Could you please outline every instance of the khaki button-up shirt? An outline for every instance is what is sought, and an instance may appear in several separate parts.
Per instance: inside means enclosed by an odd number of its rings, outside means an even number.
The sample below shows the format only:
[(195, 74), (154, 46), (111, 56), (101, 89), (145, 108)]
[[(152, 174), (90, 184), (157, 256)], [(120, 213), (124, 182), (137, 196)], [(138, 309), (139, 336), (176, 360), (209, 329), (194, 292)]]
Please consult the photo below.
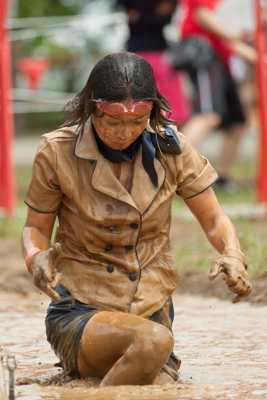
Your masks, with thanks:
[(142, 164), (142, 144), (133, 163), (133, 181), (130, 193), (126, 190), (113, 173), (107, 160), (99, 153), (90, 118), (86, 125), (83, 135), (77, 134), (77, 127), (63, 128), (43, 136), (34, 161), (32, 179), (25, 201), (28, 206), (42, 213), (58, 212), (58, 225), (55, 241), (60, 242), (62, 252), (55, 267), (63, 273), (62, 284), (70, 291), (73, 298), (85, 303), (107, 310), (127, 312), (147, 317), (162, 308), (178, 284), (179, 277), (172, 250), (169, 237), (171, 221), (171, 203), (175, 192), (183, 199), (192, 197), (202, 192), (217, 179), (217, 174), (206, 159), (200, 154), (176, 128), (172, 127), (178, 136), (183, 150), (181, 155), (157, 152), (157, 156), (154, 161), (159, 183), (156, 190)]

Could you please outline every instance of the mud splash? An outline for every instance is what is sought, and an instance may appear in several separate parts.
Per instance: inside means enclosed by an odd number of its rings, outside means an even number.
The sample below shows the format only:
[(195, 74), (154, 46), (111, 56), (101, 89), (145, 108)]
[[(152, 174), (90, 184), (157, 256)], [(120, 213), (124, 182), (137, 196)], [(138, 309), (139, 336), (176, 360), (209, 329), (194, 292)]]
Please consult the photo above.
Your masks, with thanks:
[[(46, 400), (127, 399), (143, 400), (158, 399), (194, 399), (198, 400), (213, 399), (267, 399), (267, 307), (254, 307), (245, 302), (233, 305), (229, 302), (216, 299), (174, 295), (175, 319), (173, 328), (176, 341), (175, 352), (182, 360), (179, 383), (172, 383), (163, 375), (159, 376), (152, 386), (127, 386), (99, 388), (99, 380), (95, 379), (72, 380), (64, 375), (59, 367), (53, 366), (58, 360), (53, 353), (45, 337), (44, 319), (48, 302), (47, 297), (43, 294), (24, 298), (12, 295), (1, 294), (0, 301), (1, 346), (15, 355), (18, 366), (16, 373), (16, 398), (22, 400)], [(7, 381), (8, 376), (5, 368)]]

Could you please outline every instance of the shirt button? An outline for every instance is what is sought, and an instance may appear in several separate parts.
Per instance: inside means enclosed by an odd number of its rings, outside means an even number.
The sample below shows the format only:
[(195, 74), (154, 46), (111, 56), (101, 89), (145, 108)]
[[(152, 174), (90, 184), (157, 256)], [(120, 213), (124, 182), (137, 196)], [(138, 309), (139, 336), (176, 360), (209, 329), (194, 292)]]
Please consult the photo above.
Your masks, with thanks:
[(107, 228), (112, 231), (112, 230), (116, 229), (116, 226), (111, 226)]
[(135, 273), (131, 273), (129, 276), (129, 278), (131, 281), (135, 281), (137, 279), (137, 275)]
[(114, 266), (112, 265), (108, 265), (106, 268), (109, 273), (112, 273), (114, 270)]
[(132, 229), (138, 229), (139, 225), (135, 223), (133, 223), (130, 225)]
[(132, 245), (128, 245), (124, 247), (126, 248), (125, 249), (128, 251), (133, 249), (133, 246)]
[(106, 252), (110, 252), (113, 248), (113, 246), (112, 245), (108, 245), (105, 249)]

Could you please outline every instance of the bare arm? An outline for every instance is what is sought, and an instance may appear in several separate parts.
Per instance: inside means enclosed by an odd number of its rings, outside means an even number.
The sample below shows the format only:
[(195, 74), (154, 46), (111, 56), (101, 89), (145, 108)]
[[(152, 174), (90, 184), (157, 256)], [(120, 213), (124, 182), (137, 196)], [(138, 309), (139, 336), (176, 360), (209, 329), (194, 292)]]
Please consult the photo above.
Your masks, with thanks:
[(252, 63), (257, 62), (257, 53), (255, 49), (244, 41), (242, 39), (241, 35), (234, 34), (227, 29), (222, 23), (218, 16), (212, 10), (208, 8), (203, 6), (198, 6), (195, 11), (194, 16), (195, 21), (205, 30), (222, 39), (223, 40), (227, 41), (229, 45), (235, 53), (239, 55), (248, 61)]
[(210, 280), (214, 280), (221, 272), (226, 275), (224, 279), (229, 289), (237, 295), (234, 299), (233, 303), (239, 302), (243, 297), (247, 297), (251, 293), (252, 289), (247, 273), (247, 264), (244, 255), (241, 251), (239, 241), (234, 227), (232, 223), (220, 206), (212, 188), (210, 187), (202, 193), (190, 199), (185, 200), (185, 203), (197, 219), (211, 244), (221, 255), (213, 264), (209, 276)]
[(50, 242), (55, 221), (57, 213), (40, 213), (28, 208), (27, 219), (23, 230), (21, 239), (22, 249), (23, 256), (25, 257), (29, 250), (34, 247), (40, 248), (42, 250), (46, 250), (52, 246)]
[(184, 200), (185, 203), (199, 222), (208, 239), (214, 248), (221, 254), (227, 249), (235, 249), (240, 251), (240, 246), (236, 231), (232, 223), (221, 207), (212, 188), (211, 187), (200, 194), (190, 199)]
[(22, 250), (23, 256), (27, 258), (26, 263), (29, 271), (33, 277), (35, 286), (42, 290), (50, 297), (56, 301), (60, 300), (59, 294), (54, 290), (59, 284), (62, 278), (62, 274), (57, 272), (56, 268), (55, 268), (57, 260), (61, 252), (61, 247), (59, 243), (56, 243), (54, 247), (51, 247), (51, 237), (55, 220), (57, 213), (50, 213), (46, 214), (37, 212), (29, 208), (26, 222), (22, 234)]

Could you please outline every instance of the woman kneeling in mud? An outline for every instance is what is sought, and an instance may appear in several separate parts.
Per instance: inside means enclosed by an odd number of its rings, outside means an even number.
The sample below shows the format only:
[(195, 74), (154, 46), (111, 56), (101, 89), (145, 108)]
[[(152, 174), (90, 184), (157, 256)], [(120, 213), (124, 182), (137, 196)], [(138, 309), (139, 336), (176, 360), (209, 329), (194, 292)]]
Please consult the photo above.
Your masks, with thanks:
[[(217, 174), (208, 162), (173, 125), (174, 121), (166, 116), (171, 111), (169, 102), (158, 91), (150, 64), (137, 54), (123, 52), (106, 56), (95, 65), (84, 88), (70, 104), (71, 113), (65, 124), (59, 129), (43, 136), (34, 161), (32, 179), (25, 201), (28, 206), (28, 216), (22, 235), (22, 250), (36, 286), (52, 298), (46, 318), (47, 338), (66, 372), (77, 377), (97, 377), (102, 379), (101, 386), (116, 385), (140, 385), (151, 384), (162, 369), (177, 381), (180, 362), (173, 352), (174, 340), (171, 328), (174, 314), (171, 296), (177, 286), (179, 278), (170, 243), (171, 202), (175, 193), (180, 196), (199, 222), (213, 247), (221, 254), (212, 267), (209, 279), (213, 279), (221, 272), (225, 273), (229, 289), (237, 294), (234, 303), (251, 293), (251, 287), (246, 270), (246, 263), (233, 225), (221, 208), (211, 186), (217, 180)], [(50, 240), (57, 216), (58, 223), (53, 247)]]

